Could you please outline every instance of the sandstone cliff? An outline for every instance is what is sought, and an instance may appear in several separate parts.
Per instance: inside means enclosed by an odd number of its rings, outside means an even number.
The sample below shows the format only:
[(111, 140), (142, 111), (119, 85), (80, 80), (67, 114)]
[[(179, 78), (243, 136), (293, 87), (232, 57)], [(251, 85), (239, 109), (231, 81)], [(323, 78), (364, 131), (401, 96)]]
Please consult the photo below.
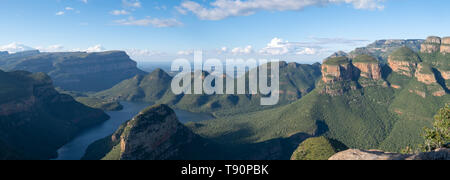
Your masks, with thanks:
[(417, 67), (417, 69), (415, 73), (415, 76), (419, 82), (426, 83), (424, 84), (430, 85), (436, 83), (437, 83), (437, 81), (433, 72), (432, 68), (429, 64), (425, 63), (419, 63)]
[(323, 82), (328, 83), (332, 83), (338, 81), (351, 80), (353, 76), (353, 67), (350, 61), (347, 57), (341, 57), (343, 56), (339, 57), (336, 57), (325, 60), (322, 66), (322, 78)]
[(424, 53), (432, 53), (439, 52), (445, 54), (446, 54), (450, 53), (450, 37), (445, 37), (441, 39), (440, 37), (433, 36), (429, 36), (426, 41), (422, 44), (421, 48), (421, 52)]
[(433, 36), (429, 36), (426, 41), (421, 45), (421, 52), (426, 53), (430, 53), (439, 52), (440, 50), (441, 42), (441, 38), (439, 37)]
[(360, 72), (360, 76), (366, 78), (374, 80), (380, 80), (382, 79), (381, 68), (379, 64), (378, 60), (371, 56), (367, 55), (359, 55), (352, 59), (353, 64)]
[(413, 76), (416, 69), (417, 69), (417, 65), (420, 61), (419, 57), (415, 52), (408, 48), (404, 47), (396, 51), (389, 56), (388, 61), (389, 65), (392, 70), (393, 71), (406, 76), (411, 77)]
[(450, 160), (450, 149), (439, 149), (432, 152), (423, 153), (417, 154), (403, 154), (391, 153), (375, 150), (369, 150), (367, 151), (363, 150), (351, 149), (336, 154), (332, 156), (329, 160)]

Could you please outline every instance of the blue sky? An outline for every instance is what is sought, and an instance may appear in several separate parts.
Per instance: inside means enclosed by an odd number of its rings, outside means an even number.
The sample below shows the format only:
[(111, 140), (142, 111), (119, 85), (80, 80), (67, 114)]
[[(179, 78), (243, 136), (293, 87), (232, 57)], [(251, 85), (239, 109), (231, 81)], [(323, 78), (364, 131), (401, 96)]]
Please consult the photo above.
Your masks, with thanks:
[(429, 35), (450, 36), (450, 10), (450, 1), (442, 0), (268, 0), (138, 0), (2, 0), (0, 15), (1, 28), (0, 45), (4, 49), (13, 43), (46, 51), (77, 51), (126, 50), (135, 60), (142, 61), (171, 60), (179, 56), (190, 56), (193, 50), (202, 50), (209, 56), (275, 57), (290, 61), (307, 62), (321, 61), (326, 56), (337, 50), (349, 51), (356, 47), (363, 46), (377, 39), (393, 39), (425, 38)]

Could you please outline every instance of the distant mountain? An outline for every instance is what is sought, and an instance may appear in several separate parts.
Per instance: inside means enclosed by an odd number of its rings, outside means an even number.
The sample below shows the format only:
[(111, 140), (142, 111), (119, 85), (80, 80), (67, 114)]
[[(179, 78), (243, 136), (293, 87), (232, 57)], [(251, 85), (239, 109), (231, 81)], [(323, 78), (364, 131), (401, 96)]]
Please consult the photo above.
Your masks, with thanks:
[(101, 123), (109, 118), (103, 111), (87, 107), (75, 101), (72, 97), (60, 94), (54, 89), (51, 78), (43, 73), (31, 73), (23, 71), (5, 72), (0, 70), (0, 155), (0, 159), (48, 159), (56, 157), (56, 150), (66, 143), (82, 130), (88, 127)]
[(38, 51), (26, 51), (0, 57), (0, 68), (7, 71), (18, 70), (24, 70), (34, 72), (44, 72), (51, 76), (57, 86), (67, 90), (80, 91), (98, 91), (110, 88), (122, 81), (137, 75), (145, 75), (146, 73), (137, 68), (137, 63), (129, 58), (129, 57), (125, 52), (119, 51), (113, 51), (93, 53), (77, 52), (45, 53), (41, 53)]
[(6, 51), (10, 53), (16, 53), (26, 51), (36, 50), (35, 49), (25, 45), (17, 43), (12, 43), (7, 45), (1, 46), (0, 47), (0, 51)]
[[(247, 94), (243, 95), (208, 95), (204, 94), (198, 95), (187, 95), (189, 94), (174, 95), (171, 90), (171, 83), (172, 77), (160, 69), (158, 69), (146, 76), (137, 76), (131, 79), (125, 80), (112, 88), (98, 93), (95, 96), (108, 99), (115, 99), (133, 101), (142, 101), (167, 104), (176, 108), (197, 112), (211, 112), (218, 116), (222, 116), (230, 114), (243, 113), (260, 110), (267, 107), (260, 106), (260, 95), (251, 95)], [(287, 104), (295, 101), (306, 95), (315, 88), (315, 85), (320, 76), (320, 64), (305, 65), (294, 63), (289, 63), (282, 62), (280, 65), (280, 100), (279, 105)], [(186, 75), (192, 76), (190, 73)], [(248, 74), (244, 77), (249, 77)], [(205, 77), (207, 74), (203, 74)]]
[[(203, 137), (213, 139), (222, 143), (257, 143), (279, 138), (286, 138), (298, 133), (304, 133), (313, 136), (323, 135), (331, 139), (336, 139), (351, 148), (371, 149), (375, 148), (390, 151), (398, 151), (406, 146), (420, 144), (423, 140), (420, 136), (421, 131), (424, 126), (430, 126), (435, 112), (446, 103), (450, 103), (450, 97), (448, 89), (450, 56), (444, 47), (446, 43), (439, 43), (430, 38), (423, 44), (431, 44), (435, 46), (431, 52), (427, 52), (423, 46), (418, 53), (406, 47), (397, 48), (387, 59), (387, 64), (378, 62), (375, 58), (367, 55), (343, 56), (334, 56), (325, 60), (322, 66), (322, 79), (317, 84), (314, 90), (299, 100), (287, 105), (273, 109), (221, 118), (188, 125), (192, 130)], [(253, 132), (251, 133), (239, 133), (239, 135), (229, 135), (237, 132)]]
[(387, 59), (390, 54), (399, 48), (403, 47), (407, 47), (416, 52), (420, 51), (421, 45), (426, 41), (422, 39), (413, 39), (403, 40), (393, 39), (389, 39), (387, 40), (378, 40), (373, 43), (368, 45), (368, 46), (360, 48), (358, 48), (351, 52), (350, 55), (352, 56), (360, 54), (367, 54), (375, 57), (380, 60), (381, 63), (387, 63)]

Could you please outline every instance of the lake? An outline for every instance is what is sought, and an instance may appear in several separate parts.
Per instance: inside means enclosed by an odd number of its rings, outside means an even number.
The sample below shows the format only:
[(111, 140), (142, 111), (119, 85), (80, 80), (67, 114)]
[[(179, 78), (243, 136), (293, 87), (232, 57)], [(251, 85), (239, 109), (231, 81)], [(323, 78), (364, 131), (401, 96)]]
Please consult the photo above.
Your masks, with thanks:
[[(152, 105), (148, 103), (134, 102), (121, 102), (124, 108), (123, 110), (119, 111), (112, 111), (106, 112), (111, 118), (107, 121), (97, 126), (91, 128), (82, 132), (70, 142), (68, 143), (58, 150), (58, 157), (54, 160), (79, 160), (84, 154), (88, 146), (94, 142), (98, 140), (108, 136), (114, 133), (118, 128), (121, 125), (132, 118), (145, 108)], [(203, 113), (194, 113), (186, 111), (180, 110), (174, 110), (178, 118), (181, 123), (194, 122), (209, 120), (214, 118), (212, 115)]]

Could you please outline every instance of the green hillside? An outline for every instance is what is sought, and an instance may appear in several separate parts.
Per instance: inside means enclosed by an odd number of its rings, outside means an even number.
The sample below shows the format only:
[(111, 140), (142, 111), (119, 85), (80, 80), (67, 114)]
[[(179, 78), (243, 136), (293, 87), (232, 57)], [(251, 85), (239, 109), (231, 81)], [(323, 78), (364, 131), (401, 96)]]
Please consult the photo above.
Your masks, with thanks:
[(310, 138), (301, 143), (297, 149), (294, 152), (291, 158), (291, 160), (327, 160), (332, 156), (337, 153), (347, 149), (348, 148), (343, 145), (337, 141), (328, 139), (322, 136), (318, 137)]
[[(146, 76), (138, 76), (124, 81), (110, 89), (95, 94), (96, 97), (107, 99), (116, 99), (130, 101), (142, 101), (156, 103), (167, 104), (174, 108), (186, 110), (194, 112), (205, 112), (212, 113), (217, 116), (224, 116), (232, 114), (244, 113), (266, 109), (270, 107), (260, 106), (260, 101), (261, 95), (251, 95), (247, 94), (241, 95), (213, 95), (199, 94), (201, 95), (188, 94), (174, 95), (171, 90), (170, 84), (172, 78), (160, 68)], [(319, 64), (309, 65), (304, 65), (293, 63), (288, 64), (284, 62), (280, 64), (280, 105), (288, 104), (297, 100), (309, 93), (314, 88), (317, 80), (321, 76)], [(246, 77), (249, 77), (247, 72)]]

